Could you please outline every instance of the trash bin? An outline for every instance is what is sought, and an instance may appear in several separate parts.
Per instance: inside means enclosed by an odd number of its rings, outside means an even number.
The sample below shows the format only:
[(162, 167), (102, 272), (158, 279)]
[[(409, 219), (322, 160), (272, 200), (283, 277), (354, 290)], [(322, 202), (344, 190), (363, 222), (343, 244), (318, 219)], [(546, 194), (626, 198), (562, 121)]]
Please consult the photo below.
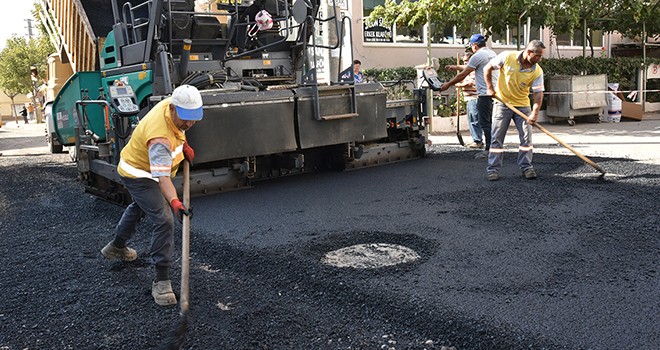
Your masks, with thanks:
[(575, 116), (596, 116), (600, 119), (604, 112), (604, 108), (608, 106), (607, 95), (607, 75), (589, 75), (579, 76), (573, 75), (555, 76), (551, 76), (545, 79), (546, 83), (547, 101), (547, 109), (546, 113), (551, 124), (555, 124), (557, 119), (566, 119), (569, 125), (575, 125)]

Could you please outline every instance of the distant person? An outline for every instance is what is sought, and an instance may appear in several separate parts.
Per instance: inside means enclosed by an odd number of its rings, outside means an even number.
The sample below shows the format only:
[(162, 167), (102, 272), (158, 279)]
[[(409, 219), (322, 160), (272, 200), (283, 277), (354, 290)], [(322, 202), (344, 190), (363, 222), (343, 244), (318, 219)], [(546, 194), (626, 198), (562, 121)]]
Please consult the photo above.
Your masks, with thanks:
[[(495, 181), (499, 179), (499, 172), (502, 165), (504, 149), (504, 139), (511, 121), (513, 119), (519, 134), (520, 143), (517, 162), (525, 179), (534, 179), (538, 176), (532, 165), (533, 148), (532, 143), (532, 125), (536, 122), (542, 104), (544, 87), (543, 70), (538, 64), (542, 59), (544, 52), (545, 46), (540, 40), (532, 40), (522, 52), (506, 51), (501, 53), (487, 65), (484, 72), (486, 77), (487, 87), (487, 93), (492, 96), (496, 95), (504, 101), (528, 116), (528, 122), (505, 105), (496, 100), (494, 105), (492, 142), (488, 158), (487, 175), (488, 180)], [(496, 88), (490, 79), (495, 69), (500, 71)], [(534, 106), (530, 110), (530, 101), (529, 97), (530, 89), (533, 93)]]
[[(30, 121), (34, 121), (35, 119), (35, 108), (33, 104), (31, 103), (29, 103), (27, 109), (28, 114), (28, 118)], [(27, 121), (26, 122), (27, 124)]]
[[(486, 158), (491, 144), (491, 126), (493, 102), (492, 98), (487, 92), (486, 80), (483, 69), (496, 55), (493, 51), (486, 47), (486, 38), (480, 34), (475, 34), (470, 37), (469, 47), (474, 53), (465, 67), (461, 73), (442, 86), (441, 91), (444, 91), (458, 82), (463, 80), (470, 72), (475, 71), (475, 81), (478, 95), (477, 104), (477, 111), (479, 120), (479, 124), (484, 134), (485, 141), (484, 145), (485, 151), (477, 154), (476, 158)], [(497, 74), (493, 74), (491, 78), (497, 80)]]
[(20, 114), (23, 118), (25, 124), (28, 124), (28, 112), (25, 106), (25, 104), (22, 108), (22, 111), (21, 109)]
[(134, 235), (139, 220), (144, 215), (153, 225), (150, 254), (155, 270), (155, 279), (152, 284), (152, 296), (158, 305), (172, 305), (177, 303), (176, 297), (173, 291), (169, 274), (174, 247), (173, 235), (175, 215), (181, 222), (183, 215), (193, 215), (179, 200), (172, 180), (183, 160), (193, 161), (195, 151), (187, 144), (185, 132), (203, 117), (202, 98), (197, 88), (189, 85), (181, 85), (174, 90), (171, 97), (160, 102), (146, 114), (132, 134), (130, 140), (121, 152), (121, 158), (117, 170), (133, 201), (125, 210), (115, 230), (115, 237), (100, 251), (105, 258), (132, 261), (137, 258), (137, 252), (126, 244)]
[[(353, 62), (353, 71), (354, 79), (355, 83), (363, 83), (364, 81), (364, 77), (362, 72), (361, 71), (361, 61), (357, 59), (356, 58)], [(346, 73), (341, 77), (344, 79), (349, 79), (350, 77), (350, 73)]]
[[(473, 142), (465, 146), (469, 148), (479, 149), (484, 147), (482, 136), (483, 132), (479, 124), (477, 105), (478, 96), (475, 84), (475, 74), (473, 70), (462, 81), (454, 84), (461, 89), (466, 104), (468, 124), (470, 132)], [(473, 54), (473, 51), (466, 51), (462, 58), (464, 65), (451, 65), (446, 67), (447, 70), (463, 70), (465, 66), (469, 61)]]

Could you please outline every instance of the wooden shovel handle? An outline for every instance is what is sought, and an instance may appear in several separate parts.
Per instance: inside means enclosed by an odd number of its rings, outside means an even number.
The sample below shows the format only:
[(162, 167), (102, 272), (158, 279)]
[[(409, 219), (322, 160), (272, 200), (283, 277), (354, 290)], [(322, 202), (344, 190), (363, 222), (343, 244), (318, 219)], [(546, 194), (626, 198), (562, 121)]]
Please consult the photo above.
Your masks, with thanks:
[[(560, 139), (538, 123), (535, 122), (533, 125), (534, 126), (552, 138), (566, 148), (572, 152), (586, 163), (591, 166), (598, 171), (603, 175), (606, 173), (600, 166), (588, 158)], [(528, 121), (528, 117), (523, 113), (515, 107), (508, 103), (504, 101), (498, 96), (494, 95), (493, 98), (494, 98), (505, 105), (515, 113), (522, 117), (526, 121)]]
[[(189, 284), (190, 262), (190, 217), (187, 215), (183, 215), (182, 226), (182, 248), (181, 269), (182, 267), (181, 276), (181, 304), (180, 306), (182, 311), (187, 311), (189, 307)], [(186, 208), (190, 209), (190, 165), (188, 161), (184, 159), (183, 164), (183, 203)]]

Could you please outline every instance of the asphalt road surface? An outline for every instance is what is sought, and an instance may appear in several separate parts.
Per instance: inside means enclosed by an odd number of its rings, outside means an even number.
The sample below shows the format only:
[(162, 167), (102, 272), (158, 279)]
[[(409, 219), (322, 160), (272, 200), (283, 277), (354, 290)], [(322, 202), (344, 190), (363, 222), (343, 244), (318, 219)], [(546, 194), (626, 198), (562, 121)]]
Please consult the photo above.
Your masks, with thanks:
[[(194, 217), (191, 223), (191, 323), (185, 349), (483, 349), (657, 349), (660, 343), (659, 208), (660, 165), (624, 159), (591, 158), (612, 174), (599, 181), (596, 172), (573, 155), (536, 154), (534, 160), (540, 178), (526, 181), (515, 166), (515, 154), (507, 151), (501, 181), (489, 182), (485, 179), (485, 160), (474, 159), (474, 151), (452, 146), (433, 145), (427, 158), (355, 171), (310, 174), (257, 183), (254, 188), (212, 196), (193, 198)], [(132, 264), (104, 261), (98, 251), (110, 240), (123, 209), (85, 194), (67, 155), (47, 155), (41, 134), (19, 136), (9, 128), (0, 128), (0, 252), (1, 256), (0, 349), (156, 349), (178, 317), (178, 309), (157, 307), (149, 294), (153, 271), (147, 262), (151, 226), (143, 222), (132, 243), (142, 258)], [(408, 262), (373, 268), (336, 267), (325, 263), (327, 253), (358, 244), (370, 244), (371, 251), (354, 252), (351, 258), (388, 257), (378, 244), (407, 247), (417, 255)], [(173, 286), (179, 290), (179, 244)]]

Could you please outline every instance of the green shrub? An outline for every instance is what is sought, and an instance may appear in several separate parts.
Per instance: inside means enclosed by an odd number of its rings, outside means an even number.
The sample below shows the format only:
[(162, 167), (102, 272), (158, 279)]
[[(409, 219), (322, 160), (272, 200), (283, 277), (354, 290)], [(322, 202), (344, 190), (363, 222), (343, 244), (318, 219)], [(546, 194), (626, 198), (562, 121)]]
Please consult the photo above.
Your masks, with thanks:
[(604, 74), (608, 76), (608, 82), (614, 82), (619, 83), (620, 89), (626, 90), (635, 89), (637, 85), (637, 81), (636, 77), (638, 69), (642, 66), (642, 60), (638, 58), (606, 58), (577, 57), (566, 59), (544, 59), (541, 63), (545, 76), (562, 75), (591, 75)]
[[(416, 78), (416, 70), (414, 66), (412, 67), (382, 68), (371, 68), (363, 70), (363, 74), (370, 80), (382, 82), (387, 82), (403, 80), (414, 81)], [(444, 66), (449, 65), (456, 64), (456, 60), (452, 58), (441, 58), (438, 60), (441, 68), (438, 70), (438, 74), (441, 80), (449, 80), (455, 73), (444, 70)]]
[[(584, 75), (607, 74), (608, 82), (619, 83), (619, 90), (637, 90), (637, 72), (642, 66), (642, 59), (625, 57), (609, 58), (576, 57), (574, 58), (545, 59), (540, 63), (543, 68), (545, 76), (562, 75)], [(416, 71), (414, 67), (399, 67), (382, 69), (375, 68), (367, 69), (364, 72), (368, 79), (382, 82), (403, 81), (416, 81)], [(455, 72), (446, 71), (443, 66), (456, 64), (456, 58), (447, 57), (439, 59), (440, 68), (438, 74), (441, 80), (448, 81), (454, 76)], [(656, 79), (647, 81), (647, 90), (660, 89), (660, 80)], [(660, 93), (647, 93), (647, 102), (660, 102)], [(411, 92), (407, 93), (402, 91), (410, 89), (410, 84), (404, 88), (398, 87), (397, 95), (413, 96)], [(647, 64), (655, 63), (660, 65), (660, 59), (654, 58), (648, 58)]]
[[(637, 72), (643, 67), (643, 60), (639, 57), (622, 57), (608, 58), (574, 57), (576, 58), (558, 59), (544, 59), (541, 63), (545, 76), (560, 75), (586, 75), (607, 74), (609, 83), (619, 83), (619, 91), (637, 90), (638, 82)], [(648, 102), (656, 102), (660, 101), (660, 94), (656, 93), (648, 93), (646, 97)], [(649, 80), (646, 88), (652, 90), (656, 86), (660, 85), (656, 80)], [(652, 58), (647, 60), (647, 64), (656, 63), (660, 63), (660, 59)]]
[[(417, 73), (415, 67), (399, 67), (395, 68), (369, 68), (362, 71), (367, 81), (376, 81), (381, 82), (386, 89), (388, 100), (405, 99), (413, 98), (413, 90), (416, 86)], [(439, 78), (443, 81), (447, 81), (451, 79), (455, 73), (446, 71), (444, 68), (445, 65), (456, 64), (455, 59), (449, 58), (440, 58), (439, 63), (441, 68), (438, 72)]]
[(367, 78), (372, 80), (384, 82), (388, 81), (409, 80), (414, 80), (416, 76), (416, 71), (414, 67), (398, 67), (396, 68), (386, 68), (382, 69), (374, 68), (365, 69), (363, 73)]

